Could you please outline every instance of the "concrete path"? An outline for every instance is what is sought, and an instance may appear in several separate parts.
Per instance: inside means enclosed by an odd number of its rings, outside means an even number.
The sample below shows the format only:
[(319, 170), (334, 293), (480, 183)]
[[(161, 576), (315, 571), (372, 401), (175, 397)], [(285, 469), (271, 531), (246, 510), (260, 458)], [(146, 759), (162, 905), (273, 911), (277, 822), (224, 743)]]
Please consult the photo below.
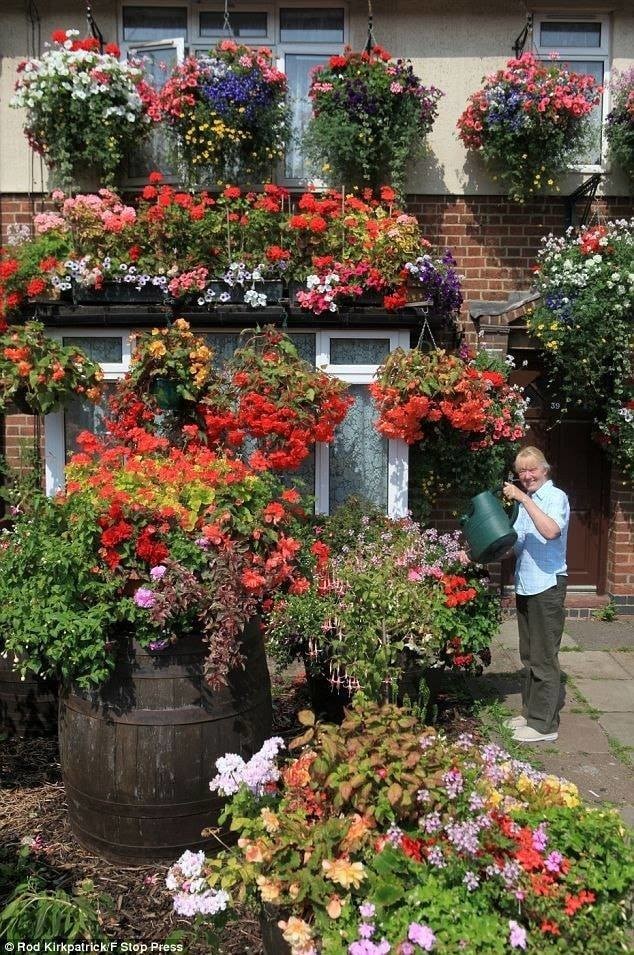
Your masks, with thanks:
[[(585, 799), (594, 804), (606, 802), (618, 807), (625, 821), (634, 828), (634, 622), (621, 617), (615, 624), (597, 621), (567, 621), (560, 656), (565, 703), (562, 710), (559, 737), (556, 743), (524, 745), (528, 760), (536, 759), (544, 770), (567, 778), (576, 783)], [(516, 620), (511, 619), (504, 622), (492, 648), (492, 663), (482, 679), (482, 687), (502, 701), (514, 715), (520, 713), (522, 669), (518, 651), (518, 633)]]

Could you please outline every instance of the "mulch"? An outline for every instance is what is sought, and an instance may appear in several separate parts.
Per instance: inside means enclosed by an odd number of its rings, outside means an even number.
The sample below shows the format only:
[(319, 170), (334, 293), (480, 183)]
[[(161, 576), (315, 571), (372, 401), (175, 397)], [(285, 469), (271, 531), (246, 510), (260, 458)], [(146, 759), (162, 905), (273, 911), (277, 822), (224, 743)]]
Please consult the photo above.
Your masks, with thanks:
[[(45, 869), (48, 887), (72, 892), (76, 886), (88, 880), (94, 885), (95, 893), (106, 900), (99, 907), (104, 936), (113, 941), (163, 941), (176, 931), (189, 932), (192, 923), (173, 914), (171, 897), (163, 885), (168, 865), (129, 866), (106, 862), (79, 845), (69, 827), (56, 739), (0, 739), (0, 844), (3, 863), (16, 857), (26, 843), (40, 837), (31, 852), (34, 860)], [(309, 705), (305, 683), (298, 674), (293, 680), (274, 678), (274, 732), (289, 740), (300, 728), (296, 720), (297, 711)], [(263, 955), (259, 924), (249, 912), (243, 912), (239, 921), (232, 922), (225, 930), (216, 955)], [(478, 724), (466, 713), (460, 701), (449, 701), (438, 712), (438, 723), (451, 735), (475, 730)], [(185, 939), (186, 949), (192, 955), (208, 955), (212, 950), (205, 941)], [(12, 887), (2, 884), (2, 869), (0, 865), (0, 898)]]

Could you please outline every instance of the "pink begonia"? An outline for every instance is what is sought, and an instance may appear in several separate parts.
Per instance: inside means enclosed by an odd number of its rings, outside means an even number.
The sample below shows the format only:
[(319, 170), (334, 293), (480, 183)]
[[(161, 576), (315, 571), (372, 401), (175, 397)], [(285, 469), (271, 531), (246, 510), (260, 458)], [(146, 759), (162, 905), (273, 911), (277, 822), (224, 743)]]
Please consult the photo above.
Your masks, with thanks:
[(188, 292), (196, 290), (200, 291), (204, 290), (208, 280), (208, 270), (204, 267), (199, 267), (175, 277), (170, 282), (168, 286), (169, 293), (175, 298), (182, 296)]
[(145, 588), (138, 588), (134, 595), (134, 603), (139, 607), (145, 609), (149, 609), (154, 606), (156, 600), (156, 596), (152, 590)]
[(395, 94), (399, 94), (403, 92), (403, 87), (397, 82), (392, 82), (389, 88), (391, 93)]

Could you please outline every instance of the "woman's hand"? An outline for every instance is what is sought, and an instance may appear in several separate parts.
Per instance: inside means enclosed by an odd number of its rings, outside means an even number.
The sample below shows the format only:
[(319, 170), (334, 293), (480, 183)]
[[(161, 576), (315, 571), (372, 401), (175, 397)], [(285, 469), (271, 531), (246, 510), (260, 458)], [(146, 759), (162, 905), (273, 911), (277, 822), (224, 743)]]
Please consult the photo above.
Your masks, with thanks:
[(508, 500), (521, 502), (527, 495), (519, 488), (511, 482), (505, 482), (503, 489), (503, 493), (506, 499)]

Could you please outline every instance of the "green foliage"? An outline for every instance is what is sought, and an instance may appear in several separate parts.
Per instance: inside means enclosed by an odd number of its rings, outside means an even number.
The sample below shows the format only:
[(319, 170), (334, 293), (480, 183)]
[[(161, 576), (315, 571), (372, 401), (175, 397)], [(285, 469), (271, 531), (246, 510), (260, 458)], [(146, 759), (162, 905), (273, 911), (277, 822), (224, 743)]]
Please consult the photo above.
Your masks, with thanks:
[(72, 893), (51, 886), (59, 881), (59, 875), (25, 846), (15, 856), (10, 849), (5, 849), (0, 858), (0, 943), (37, 943), (46, 941), (67, 942), (105, 940), (101, 922), (101, 909), (111, 904), (109, 897), (98, 894), (90, 879), (74, 885)]
[(13, 531), (5, 532), (4, 545), (0, 551), (0, 628), (4, 636), (6, 650), (16, 656), (18, 667), (24, 671), (29, 670), (42, 677), (53, 676), (76, 680), (82, 686), (104, 682), (112, 666), (112, 658), (107, 645), (108, 633), (127, 601), (118, 599), (118, 583), (113, 576), (95, 571), (98, 530), (85, 503), (72, 500), (63, 505), (39, 495)]
[(593, 617), (604, 622), (612, 622), (617, 619), (618, 613), (616, 605), (611, 600), (607, 604), (593, 611)]
[(632, 389), (632, 374), (634, 294), (634, 222), (621, 221), (578, 231), (571, 229), (562, 237), (549, 236), (541, 252), (536, 280), (544, 303), (529, 316), (528, 325), (547, 357), (547, 374), (556, 418), (560, 420), (580, 412), (591, 415), (596, 427), (596, 438), (626, 479), (634, 477), (634, 393)]

